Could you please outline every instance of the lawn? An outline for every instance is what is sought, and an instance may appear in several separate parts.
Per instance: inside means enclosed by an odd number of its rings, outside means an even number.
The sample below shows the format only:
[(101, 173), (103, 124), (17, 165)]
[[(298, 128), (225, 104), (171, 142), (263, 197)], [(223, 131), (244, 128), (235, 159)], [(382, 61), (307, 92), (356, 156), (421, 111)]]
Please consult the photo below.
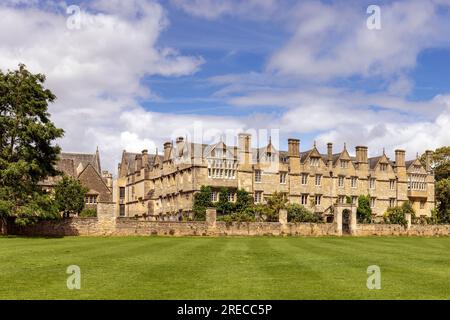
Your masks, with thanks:
[[(52, 239), (32, 238), (0, 237), (0, 299), (418, 299), (450, 299), (450, 238), (376, 237), (359, 238), (343, 237), (306, 238), (302, 237), (223, 237), (219, 238), (205, 237), (141, 237), (105, 238), (71, 237)], [(66, 268), (70, 265), (78, 265), (81, 270), (81, 290), (68, 290), (66, 284)], [(368, 265), (378, 265), (381, 269), (381, 290), (369, 290), (366, 286)]]

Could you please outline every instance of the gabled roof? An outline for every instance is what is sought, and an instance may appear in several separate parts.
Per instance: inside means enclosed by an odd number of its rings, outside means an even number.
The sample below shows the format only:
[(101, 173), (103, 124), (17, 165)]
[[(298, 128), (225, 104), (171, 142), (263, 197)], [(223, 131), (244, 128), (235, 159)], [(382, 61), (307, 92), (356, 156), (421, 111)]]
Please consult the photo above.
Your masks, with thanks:
[[(100, 159), (98, 149), (97, 152), (93, 154), (81, 153), (72, 153), (62, 152), (57, 163), (57, 168), (60, 168), (60, 170), (69, 175), (74, 176), (76, 175), (76, 170), (81, 163), (82, 168), (86, 168), (88, 164), (91, 164), (95, 170), (99, 173), (101, 173)], [(72, 165), (69, 164), (72, 163)]]

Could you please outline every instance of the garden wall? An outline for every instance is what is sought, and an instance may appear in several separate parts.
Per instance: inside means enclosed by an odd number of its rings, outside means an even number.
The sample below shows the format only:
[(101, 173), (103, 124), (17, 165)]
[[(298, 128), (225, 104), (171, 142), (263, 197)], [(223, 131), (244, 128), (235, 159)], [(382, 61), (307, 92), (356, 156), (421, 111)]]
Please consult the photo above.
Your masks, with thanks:
[[(53, 221), (43, 221), (32, 226), (21, 227), (16, 225), (11, 221), (8, 225), (7, 230), (9, 235), (42, 236), (52, 236), (56, 237), (69, 236), (132, 236), (136, 235), (141, 236), (159, 235), (170, 236), (261, 236), (265, 235), (280, 236), (342, 236), (342, 227), (336, 223), (288, 223), (286, 213), (280, 211), (280, 222), (234, 222), (230, 223), (217, 221), (215, 210), (209, 209), (207, 213), (207, 218), (205, 222), (187, 222), (153, 221), (136, 218), (115, 218), (113, 204), (101, 204), (98, 209), (98, 218), (70, 218)], [(350, 226), (350, 234), (354, 236), (450, 236), (450, 225), (409, 225), (405, 227), (400, 225), (380, 224), (355, 224)], [(335, 221), (342, 221), (337, 215)]]

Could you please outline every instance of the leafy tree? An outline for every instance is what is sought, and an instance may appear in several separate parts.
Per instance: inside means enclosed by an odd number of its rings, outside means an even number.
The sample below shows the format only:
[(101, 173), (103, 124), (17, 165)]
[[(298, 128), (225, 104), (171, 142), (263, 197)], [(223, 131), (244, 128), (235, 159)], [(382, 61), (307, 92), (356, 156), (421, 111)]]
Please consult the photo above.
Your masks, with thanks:
[(243, 189), (239, 189), (238, 191), (237, 189), (235, 208), (236, 212), (241, 212), (245, 211), (253, 206), (254, 201), (252, 195), (247, 192), (247, 191)]
[(402, 207), (396, 206), (397, 207), (388, 208), (388, 209), (384, 215), (383, 220), (384, 218), (385, 223), (394, 224), (399, 224), (405, 226), (407, 225), (407, 221), (405, 215), (405, 213)]
[(50, 90), (44, 88), (45, 76), (41, 74), (31, 74), (24, 65), (20, 64), (18, 70), (5, 72), (0, 72), (0, 216), (5, 226), (7, 216), (15, 216), (17, 223), (25, 224), (33, 222), (40, 218), (56, 217), (53, 205), (49, 196), (45, 194), (37, 183), (49, 176), (53, 176), (58, 173), (54, 168), (60, 150), (58, 146), (53, 145), (54, 140), (63, 136), (63, 130), (58, 128), (51, 122), (48, 111), (48, 104), (54, 101), (56, 97)]
[(279, 218), (279, 210), (284, 209), (286, 209), (286, 205), (288, 201), (284, 193), (275, 192), (267, 201), (266, 205), (267, 209), (265, 213), (266, 219), (268, 221), (276, 222)]
[(358, 222), (361, 223), (371, 223), (372, 221), (372, 210), (370, 206), (370, 195), (364, 196), (366, 195), (360, 195), (358, 199), (357, 218)]
[(80, 182), (77, 180), (68, 176), (63, 176), (62, 180), (58, 182), (55, 188), (55, 200), (58, 208), (60, 212), (63, 212), (64, 216), (68, 217), (72, 214), (79, 214), (83, 210), (85, 203), (85, 196), (88, 188), (82, 186)]
[(438, 205), (436, 216), (438, 223), (450, 223), (450, 176), (449, 178), (443, 179), (437, 182), (435, 190), (436, 196), (436, 201)]
[(225, 187), (222, 187), (219, 191), (219, 200), (216, 206), (217, 211), (221, 213), (222, 215), (227, 214), (228, 214), (234, 211), (234, 203), (230, 202), (228, 199), (229, 190)]
[[(436, 181), (440, 181), (446, 179), (450, 177), (450, 146), (447, 146), (436, 149), (432, 154), (431, 157), (431, 166), (434, 172)], [(420, 160), (425, 167), (426, 164), (426, 153), (421, 155)]]
[(310, 222), (317, 223), (322, 221), (319, 215), (316, 214), (306, 208), (302, 205), (296, 204), (291, 204), (287, 206), (288, 217), (288, 221), (291, 222)]
[(193, 207), (194, 219), (194, 220), (199, 221), (204, 221), (206, 218), (206, 209), (213, 206), (213, 204), (211, 200), (211, 195), (212, 189), (208, 186), (202, 186), (199, 192), (194, 195)]

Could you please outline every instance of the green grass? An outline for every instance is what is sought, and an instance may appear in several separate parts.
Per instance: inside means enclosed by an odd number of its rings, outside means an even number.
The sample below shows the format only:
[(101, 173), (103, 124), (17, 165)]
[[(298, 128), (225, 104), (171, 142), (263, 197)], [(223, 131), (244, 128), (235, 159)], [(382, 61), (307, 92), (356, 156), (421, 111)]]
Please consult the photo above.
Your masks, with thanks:
[[(144, 237), (104, 238), (70, 237), (57, 239), (0, 237), (0, 299), (418, 299), (450, 299), (450, 238), (369, 237), (365, 238), (343, 237), (306, 238), (300, 237), (224, 237), (220, 238), (200, 237), (171, 238), (167, 237)], [(378, 265), (381, 269), (382, 277), (381, 290), (368, 290), (366, 286), (367, 275), (366, 270), (369, 265)], [(81, 269), (81, 290), (68, 290), (66, 286), (66, 268), (70, 265), (78, 265)]]

